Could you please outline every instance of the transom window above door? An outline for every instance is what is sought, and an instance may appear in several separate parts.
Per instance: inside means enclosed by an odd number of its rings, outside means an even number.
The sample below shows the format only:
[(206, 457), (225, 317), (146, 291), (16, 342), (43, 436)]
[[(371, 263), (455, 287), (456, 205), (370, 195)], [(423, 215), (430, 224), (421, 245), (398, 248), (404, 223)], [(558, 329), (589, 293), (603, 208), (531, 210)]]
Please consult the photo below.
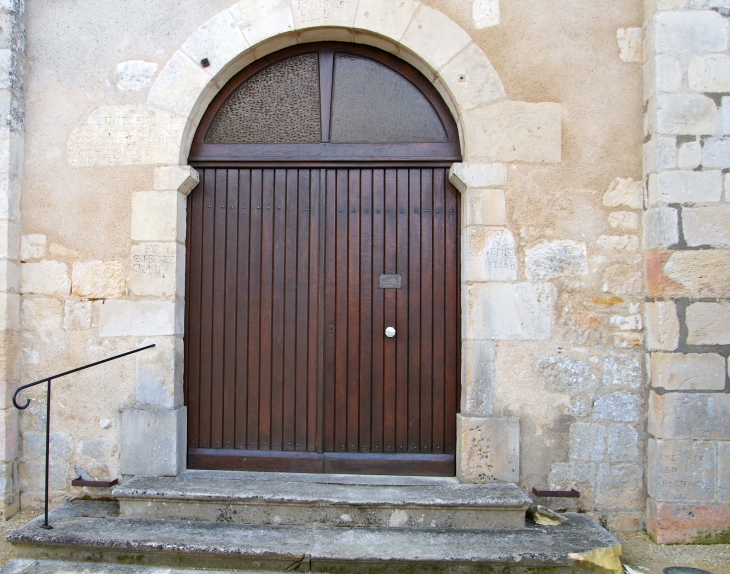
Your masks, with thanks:
[(436, 90), (416, 69), (391, 55), (373, 48), (350, 44), (321, 43), (300, 45), (264, 58), (237, 75), (217, 95), (202, 120), (191, 148), (190, 161), (213, 161), (241, 163), (241, 158), (252, 161), (338, 161), (380, 161), (393, 162), (421, 160), (452, 162), (460, 159), (457, 128), (445, 104)]

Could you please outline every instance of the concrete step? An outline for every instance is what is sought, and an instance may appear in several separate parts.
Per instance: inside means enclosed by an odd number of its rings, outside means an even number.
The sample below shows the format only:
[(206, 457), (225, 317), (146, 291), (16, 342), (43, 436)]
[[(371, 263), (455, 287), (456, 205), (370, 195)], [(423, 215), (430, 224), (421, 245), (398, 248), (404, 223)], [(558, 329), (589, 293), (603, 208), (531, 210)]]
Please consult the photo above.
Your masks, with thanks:
[(67, 564), (91, 563), (144, 568), (199, 569), (316, 572), (370, 574), (411, 574), (416, 571), (431, 574), (471, 574), (497, 572), (502, 574), (551, 573), (619, 574), (621, 548), (617, 540), (588, 516), (566, 513), (567, 521), (560, 526), (539, 526), (529, 521), (524, 529), (487, 531), (440, 529), (350, 528), (323, 526), (272, 526), (176, 521), (158, 521), (121, 518), (116, 503), (74, 501), (54, 510), (49, 517), (53, 530), (41, 530), (42, 516), (7, 537), (15, 545), (18, 560), (55, 561)]
[(531, 501), (516, 485), (508, 483), (465, 485), (452, 478), (388, 477), (345, 475), (322, 475), (195, 471), (187, 471), (175, 478), (135, 477), (113, 491), (113, 496), (119, 500), (123, 517), (133, 519), (166, 520), (182, 520), (267, 525), (314, 525), (380, 528), (446, 528), (483, 530), (524, 528), (525, 512)]

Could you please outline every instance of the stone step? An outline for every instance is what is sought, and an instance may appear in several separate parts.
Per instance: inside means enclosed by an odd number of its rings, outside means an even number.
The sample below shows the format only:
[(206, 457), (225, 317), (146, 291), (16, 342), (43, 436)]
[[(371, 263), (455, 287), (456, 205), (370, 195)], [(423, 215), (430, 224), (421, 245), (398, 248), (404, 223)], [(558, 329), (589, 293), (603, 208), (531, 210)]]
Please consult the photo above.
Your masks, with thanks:
[(504, 574), (547, 573), (619, 574), (621, 546), (613, 536), (586, 515), (569, 513), (565, 523), (558, 526), (540, 526), (528, 521), (524, 529), (487, 531), (439, 529), (349, 528), (325, 526), (272, 526), (176, 521), (158, 521), (121, 518), (117, 503), (74, 501), (54, 510), (49, 517), (53, 530), (40, 529), (41, 516), (7, 537), (13, 543), (19, 560), (96, 564), (180, 569), (252, 570), (274, 572), (315, 572), (371, 574), (411, 574), (416, 571), (434, 574), (471, 574), (497, 572)]
[[(77, 562), (66, 562), (51, 560), (16, 559), (7, 564), (0, 572), (4, 574), (140, 574), (195, 574), (199, 574), (201, 570), (182, 569), (166, 567), (152, 567), (106, 564), (102, 563), (92, 564)], [(261, 574), (261, 572), (254, 571), (226, 570), (217, 570), (205, 569), (205, 573), (212, 574)]]
[(347, 475), (322, 475), (195, 471), (187, 471), (175, 478), (135, 477), (113, 491), (113, 496), (119, 500), (123, 518), (158, 520), (183, 520), (268, 525), (315, 525), (380, 528), (384, 527), (447, 528), (484, 530), (524, 528), (525, 512), (531, 501), (516, 485), (508, 483), (465, 485), (452, 478), (382, 477)]

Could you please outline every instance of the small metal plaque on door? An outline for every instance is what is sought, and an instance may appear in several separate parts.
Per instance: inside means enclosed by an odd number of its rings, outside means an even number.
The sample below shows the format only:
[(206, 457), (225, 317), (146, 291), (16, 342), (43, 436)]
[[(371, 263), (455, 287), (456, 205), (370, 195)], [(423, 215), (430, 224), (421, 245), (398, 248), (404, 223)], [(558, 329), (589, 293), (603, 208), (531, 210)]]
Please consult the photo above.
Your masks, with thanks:
[(379, 280), (379, 284), (380, 288), (385, 289), (396, 289), (401, 288), (401, 275), (381, 275)]

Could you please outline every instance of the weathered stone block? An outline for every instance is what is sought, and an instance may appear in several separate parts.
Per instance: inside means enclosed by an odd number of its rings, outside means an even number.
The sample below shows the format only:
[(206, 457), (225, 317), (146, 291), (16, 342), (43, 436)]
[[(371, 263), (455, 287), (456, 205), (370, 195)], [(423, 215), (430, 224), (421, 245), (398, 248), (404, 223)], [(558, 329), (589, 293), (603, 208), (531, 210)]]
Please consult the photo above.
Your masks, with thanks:
[(42, 234), (31, 234), (21, 236), (20, 260), (24, 262), (33, 259), (42, 259), (46, 253), (46, 236)]
[(209, 75), (202, 67), (199, 62), (193, 62), (188, 55), (178, 49), (159, 73), (150, 90), (147, 102), (151, 105), (168, 111), (179, 116), (188, 117), (193, 109), (201, 93), (208, 91), (217, 91), (218, 88)]
[(634, 235), (614, 236), (601, 235), (598, 239), (597, 243), (600, 248), (611, 250), (621, 250), (636, 251), (639, 247), (639, 241), (638, 237)]
[(139, 91), (147, 88), (152, 82), (152, 78), (157, 71), (158, 65), (153, 62), (148, 62), (141, 60), (128, 60), (130, 61), (120, 62), (116, 67), (116, 85), (119, 90), (126, 91)]
[(23, 298), (21, 306), (21, 321), (22, 325), (25, 329), (46, 330), (60, 327), (62, 314), (62, 303), (56, 299), (42, 298), (35, 298), (33, 299)]
[(722, 52), (726, 50), (728, 45), (728, 31), (726, 21), (719, 14), (710, 11), (680, 12), (669, 11), (657, 13), (655, 17), (654, 48), (658, 53), (680, 54), (685, 53)]
[(95, 439), (83, 440), (79, 442), (78, 452), (82, 457), (93, 459), (100, 462), (106, 462), (109, 443), (106, 439), (100, 438)]
[(730, 394), (722, 393), (668, 393), (660, 395), (652, 391), (649, 396), (649, 409), (648, 432), (656, 438), (677, 439), (715, 440), (730, 440)]
[(607, 435), (608, 449), (608, 457), (611, 462), (627, 462), (635, 460), (639, 454), (638, 443), (639, 445), (639, 435), (635, 428), (626, 424), (615, 424), (609, 426)]
[(713, 505), (662, 503), (651, 498), (647, 499), (647, 530), (652, 539), (661, 544), (713, 543), (719, 537), (726, 534), (728, 525), (730, 521), (730, 505)]
[(718, 54), (699, 56), (693, 58), (690, 62), (688, 70), (688, 81), (690, 89), (699, 92), (709, 92), (713, 93), (730, 91), (730, 57)]
[(556, 287), (548, 283), (519, 283), (515, 284), (497, 283), (468, 284), (465, 296), (466, 334), (468, 339), (479, 339), (532, 340), (549, 339), (551, 335), (556, 295)]
[[(0, 171), (0, 218), (12, 220), (19, 220), (21, 216), (20, 207), (21, 187), (19, 178), (6, 171), (4, 172)], [(0, 118), (5, 113), (0, 102)]]
[(64, 311), (63, 328), (69, 330), (81, 330), (90, 328), (92, 321), (92, 302), (86, 302), (66, 301), (64, 304)]
[(348, 28), (353, 28), (358, 2), (357, 0), (342, 0), (338, 2), (327, 3), (313, 2), (305, 0), (291, 0), (290, 3), (296, 30), (300, 30), (305, 28), (321, 26), (334, 26)]
[(597, 385), (597, 376), (589, 364), (585, 362), (565, 356), (541, 358), (537, 366), (545, 381), (546, 388), (552, 391), (566, 393), (573, 395), (594, 389)]
[(638, 355), (621, 353), (623, 354), (612, 354), (603, 359), (603, 375), (602, 382), (603, 386), (610, 388), (617, 387), (624, 387), (632, 389), (637, 389), (643, 386), (644, 381), (642, 363), (642, 357)]
[(693, 354), (665, 353), (651, 353), (651, 368), (652, 386), (669, 390), (724, 390), (725, 384), (726, 361), (724, 357), (713, 353)]
[[(682, 81), (682, 75), (681, 66), (679, 60), (667, 55), (657, 55), (654, 59), (645, 65), (645, 86), (655, 86), (657, 91), (661, 93), (676, 92), (680, 90)], [(652, 94), (648, 93), (646, 95), (647, 99)]]
[(716, 105), (712, 99), (706, 96), (698, 94), (665, 94), (657, 96), (656, 106), (657, 120), (657, 130), (658, 134), (687, 135), (713, 135), (717, 130), (718, 117)]
[(551, 471), (548, 478), (549, 489), (558, 490), (569, 490), (573, 488), (579, 491), (584, 499), (592, 500), (594, 495), (596, 476), (596, 463), (561, 462), (551, 464)]
[(626, 264), (619, 264), (608, 267), (604, 272), (602, 283), (602, 291), (609, 293), (613, 293), (617, 295), (636, 295), (642, 292), (643, 284), (641, 272), (636, 270), (631, 266)]
[(359, 3), (355, 20), (355, 28), (361, 30), (372, 32), (382, 37), (393, 39), (397, 41), (402, 37), (409, 25), (415, 12), (421, 4), (418, 0), (405, 0), (401, 2), (365, 2)]
[(20, 247), (20, 230), (19, 225), (15, 222), (4, 220), (0, 220), (0, 251), (7, 259), (16, 259), (19, 257)]
[(461, 398), (461, 413), (465, 416), (473, 417), (488, 416), (492, 414), (493, 410), (492, 404), (495, 378), (495, 356), (494, 343), (490, 341), (465, 341), (462, 345), (463, 374), (464, 380)]
[(11, 330), (15, 329), (19, 323), (20, 309), (20, 295), (13, 293), (4, 293), (0, 292), (0, 331)]
[(465, 256), (463, 266), (463, 281), (511, 281), (517, 279), (517, 266), (514, 237), (508, 229), (499, 227), (470, 226), (464, 231), (463, 236)]
[(652, 174), (661, 169), (673, 169), (677, 167), (677, 158), (676, 137), (652, 135), (650, 140), (643, 145), (643, 159), (644, 175)]
[(686, 321), (688, 332), (687, 343), (691, 345), (723, 345), (730, 344), (730, 304), (723, 302), (697, 302), (688, 306), (686, 312)]
[(679, 243), (679, 226), (678, 213), (676, 209), (669, 207), (658, 207), (645, 210), (643, 217), (643, 244), (645, 249), (665, 248), (675, 245)]
[(12, 408), (0, 409), (0, 462), (8, 462), (14, 460), (18, 454), (18, 411), (13, 406)]
[(20, 282), (20, 265), (17, 261), (1, 260), (0, 258), (0, 291), (4, 292), (11, 291), (18, 291)]
[(618, 46), (620, 51), (620, 59), (625, 62), (643, 63), (643, 34), (642, 28), (619, 28), (616, 33)]
[[(422, 4), (420, 8), (414, 15), (400, 42), (401, 46), (418, 55), (421, 60), (425, 62), (432, 72), (438, 71), (455, 56), (471, 43), (471, 39), (465, 31), (443, 13), (437, 10)], [(448, 38), (449, 42), (444, 42), (442, 38)]]
[(667, 251), (649, 251), (646, 256), (646, 273), (648, 284), (648, 292), (651, 297), (686, 297), (701, 298), (730, 297), (730, 250), (713, 250)]
[(657, 501), (672, 502), (688, 501), (711, 502), (715, 497), (715, 484), (716, 458), (715, 443), (707, 441), (675, 440), (659, 440), (649, 438), (647, 455), (648, 465), (647, 479), (649, 495)]
[(489, 60), (482, 50), (477, 44), (473, 43), (449, 62), (438, 72), (439, 76), (437, 80), (447, 86), (455, 102), (461, 110), (471, 109), (479, 106), (488, 104), (496, 100), (505, 98), (505, 92), (499, 76)]
[(687, 142), (679, 146), (677, 154), (677, 168), (685, 170), (692, 170), (698, 167), (702, 162), (702, 148), (699, 141), (695, 141), (693, 142)]
[(717, 206), (706, 206), (694, 208), (685, 208), (682, 212), (682, 224), (684, 236), (688, 246), (697, 246), (730, 247), (730, 205), (719, 205)]
[(186, 406), (173, 410), (126, 409), (122, 410), (122, 428), (121, 473), (131, 475), (175, 476), (184, 470), (186, 466), (187, 432), (187, 417)]
[(613, 336), (614, 347), (622, 349), (626, 349), (634, 347), (643, 347), (643, 339), (640, 333), (632, 332), (621, 332), (619, 333), (614, 333)]
[(182, 386), (183, 364), (183, 345), (181, 339), (174, 337), (147, 339), (141, 342), (142, 346), (154, 343), (155, 347), (137, 355), (136, 362), (136, 393), (137, 403), (141, 405), (163, 408), (176, 408), (182, 406), (183, 400)]
[(604, 395), (594, 402), (593, 418), (596, 420), (601, 420), (617, 422), (640, 422), (643, 417), (643, 411), (640, 398), (636, 395), (624, 392), (614, 392)]
[(186, 196), (199, 184), (199, 175), (197, 171), (190, 166), (176, 166), (168, 166), (156, 167), (154, 171), (154, 189), (160, 191), (177, 191)]
[(89, 261), (87, 262), (74, 262), (72, 269), (72, 280), (73, 294), (82, 298), (101, 299), (117, 298), (126, 294), (124, 266), (119, 262), (115, 261), (104, 262), (100, 261)]
[(717, 454), (717, 488), (716, 493), (717, 501), (723, 504), (730, 504), (730, 442), (716, 442)]
[(571, 425), (569, 434), (570, 456), (571, 460), (594, 461), (602, 461), (606, 453), (606, 427), (600, 424), (577, 422)]
[(676, 304), (672, 301), (661, 302), (660, 301), (645, 304), (645, 320), (647, 335), (647, 345), (649, 350), (660, 350), (671, 351), (677, 348), (679, 341), (679, 322), (676, 308)]
[(519, 482), (519, 446), (520, 442), (519, 419), (505, 418), (480, 418), (457, 415), (457, 476), (462, 483), (481, 483), (493, 481)]
[(610, 318), (610, 324), (624, 331), (635, 330), (642, 330), (642, 320), (641, 315), (633, 315), (625, 316), (615, 315)]
[(21, 293), (28, 293), (58, 296), (66, 296), (70, 293), (71, 283), (69, 277), (67, 264), (57, 261), (47, 260), (35, 263), (23, 263), (21, 266), (21, 272), (20, 287)]
[(184, 275), (185, 247), (178, 243), (143, 243), (137, 245), (133, 245), (131, 249), (130, 275), (129, 286), (131, 291), (136, 295), (159, 296), (171, 296), (177, 294), (181, 296), (184, 294)]
[(639, 217), (637, 213), (625, 211), (611, 212), (608, 217), (608, 223), (612, 228), (629, 229), (637, 229), (639, 225)]
[[(506, 181), (506, 166), (501, 163), (482, 163), (471, 162), (467, 163), (453, 163), (449, 172), (449, 181), (463, 194), (468, 188), (498, 188), (503, 186)], [(479, 189), (478, 191), (485, 191), (487, 190)]]
[(603, 205), (610, 207), (626, 206), (638, 210), (643, 208), (644, 188), (642, 181), (635, 181), (630, 178), (621, 178), (617, 177), (612, 180), (603, 198)]
[(506, 211), (506, 204), (504, 191), (500, 189), (486, 189), (470, 188), (461, 196), (464, 203), (464, 223), (465, 227), (476, 225), (489, 226), (505, 226), (507, 222)]
[(603, 509), (630, 509), (641, 507), (644, 501), (644, 475), (642, 466), (626, 463), (603, 463), (598, 466), (596, 489), (596, 504)]
[(526, 250), (525, 262), (527, 278), (532, 281), (546, 280), (564, 275), (584, 275), (588, 273), (586, 244), (569, 240), (545, 242)]
[(175, 191), (150, 191), (132, 193), (132, 239), (138, 241), (185, 241), (185, 201), (183, 195)]
[(212, 76), (217, 75), (219, 71), (237, 56), (246, 50), (249, 46), (230, 11), (224, 10), (214, 16), (195, 30), (182, 45), (181, 50), (191, 57), (192, 62), (201, 62), (202, 59), (207, 58), (210, 66), (202, 69)]
[(111, 300), (99, 305), (99, 333), (101, 337), (128, 336), (157, 336), (182, 334), (182, 324), (176, 324), (175, 302), (157, 301), (115, 301)]
[(289, 0), (243, 0), (231, 6), (230, 10), (249, 45), (253, 46), (271, 37), (293, 31), (294, 27), (293, 17)]
[(702, 155), (702, 164), (704, 168), (718, 168), (722, 169), (730, 166), (730, 138), (707, 138), (704, 142), (701, 153)]

